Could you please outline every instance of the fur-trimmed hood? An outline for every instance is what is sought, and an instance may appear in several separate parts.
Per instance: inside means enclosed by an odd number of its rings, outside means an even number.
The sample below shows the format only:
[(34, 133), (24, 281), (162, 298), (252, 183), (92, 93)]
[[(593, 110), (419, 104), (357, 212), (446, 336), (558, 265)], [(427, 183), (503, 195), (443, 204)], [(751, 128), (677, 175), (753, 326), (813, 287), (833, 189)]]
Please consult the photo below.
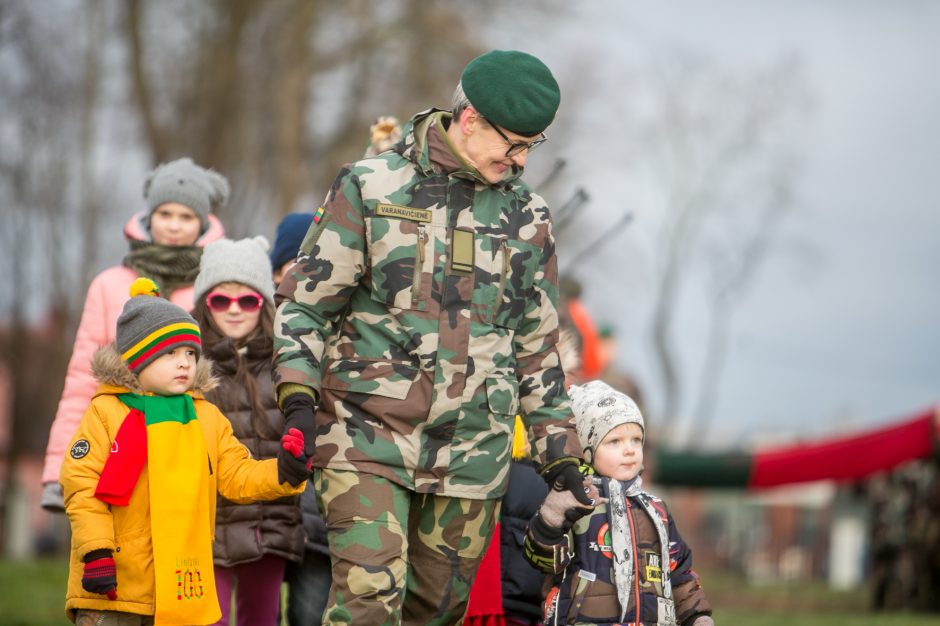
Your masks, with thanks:
[[(98, 383), (119, 387), (123, 387), (134, 393), (141, 394), (145, 392), (141, 387), (138, 377), (130, 371), (120, 356), (115, 344), (111, 343), (98, 349), (92, 358), (91, 369), (93, 374)], [(219, 385), (218, 380), (212, 373), (212, 362), (204, 358), (198, 358), (196, 366), (196, 370), (191, 391), (203, 394)]]

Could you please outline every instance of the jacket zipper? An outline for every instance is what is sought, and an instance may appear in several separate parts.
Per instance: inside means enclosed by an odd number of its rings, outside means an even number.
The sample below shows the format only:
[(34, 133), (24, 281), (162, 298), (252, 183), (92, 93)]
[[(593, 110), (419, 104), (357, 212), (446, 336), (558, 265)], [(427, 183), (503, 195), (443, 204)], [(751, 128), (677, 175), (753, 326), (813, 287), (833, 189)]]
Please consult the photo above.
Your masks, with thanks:
[(497, 312), (502, 304), (506, 281), (507, 281), (511, 265), (510, 264), (510, 257), (507, 239), (503, 239), (500, 243), (499, 248), (502, 254), (503, 260), (503, 264), (497, 295), (495, 302), (495, 308)]
[(425, 259), (426, 230), (424, 224), (418, 225), (418, 239), (416, 261), (414, 271), (412, 290), (412, 304), (416, 305), (419, 301), (421, 293), (421, 288), (423, 271), (423, 267)]
[(636, 542), (636, 530), (633, 518), (631, 503), (627, 496), (626, 503), (627, 515), (631, 531), (632, 555), (634, 566), (634, 573), (633, 580), (635, 596), (635, 623), (640, 625), (640, 603), (639, 580), (640, 573), (638, 557), (638, 550)]

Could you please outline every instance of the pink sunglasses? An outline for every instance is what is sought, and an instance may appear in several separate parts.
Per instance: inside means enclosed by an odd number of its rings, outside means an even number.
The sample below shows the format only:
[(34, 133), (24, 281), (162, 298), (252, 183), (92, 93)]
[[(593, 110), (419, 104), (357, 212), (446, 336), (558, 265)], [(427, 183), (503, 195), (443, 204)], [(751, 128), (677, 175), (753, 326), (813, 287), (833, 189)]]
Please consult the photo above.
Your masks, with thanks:
[(250, 313), (258, 311), (263, 306), (263, 299), (261, 295), (255, 292), (245, 293), (234, 298), (221, 292), (212, 292), (206, 296), (206, 305), (211, 311), (219, 313), (224, 312), (229, 310), (233, 301), (236, 302), (239, 309), (244, 312)]

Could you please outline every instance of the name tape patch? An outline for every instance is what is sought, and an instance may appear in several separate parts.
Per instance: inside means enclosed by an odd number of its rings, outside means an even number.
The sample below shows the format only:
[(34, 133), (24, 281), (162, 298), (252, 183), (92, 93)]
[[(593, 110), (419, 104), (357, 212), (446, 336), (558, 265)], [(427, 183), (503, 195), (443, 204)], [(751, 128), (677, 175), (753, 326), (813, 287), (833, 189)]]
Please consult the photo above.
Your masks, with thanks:
[(376, 216), (396, 218), (420, 222), (430, 223), (432, 219), (432, 211), (429, 209), (424, 209), (390, 204), (378, 203), (375, 212)]

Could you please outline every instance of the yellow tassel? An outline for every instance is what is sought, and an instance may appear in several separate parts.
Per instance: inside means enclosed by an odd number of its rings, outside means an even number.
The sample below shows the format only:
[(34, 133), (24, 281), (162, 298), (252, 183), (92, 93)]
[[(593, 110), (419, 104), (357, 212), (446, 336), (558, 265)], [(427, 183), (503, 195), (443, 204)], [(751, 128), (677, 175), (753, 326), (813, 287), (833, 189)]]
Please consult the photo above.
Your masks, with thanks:
[(512, 448), (512, 459), (519, 460), (530, 456), (530, 445), (528, 439), (527, 432), (520, 416), (516, 415), (515, 419)]
[(138, 277), (132, 284), (130, 288), (130, 297), (132, 298), (141, 295), (156, 296), (160, 296), (159, 288), (155, 282), (152, 279), (144, 277)]

